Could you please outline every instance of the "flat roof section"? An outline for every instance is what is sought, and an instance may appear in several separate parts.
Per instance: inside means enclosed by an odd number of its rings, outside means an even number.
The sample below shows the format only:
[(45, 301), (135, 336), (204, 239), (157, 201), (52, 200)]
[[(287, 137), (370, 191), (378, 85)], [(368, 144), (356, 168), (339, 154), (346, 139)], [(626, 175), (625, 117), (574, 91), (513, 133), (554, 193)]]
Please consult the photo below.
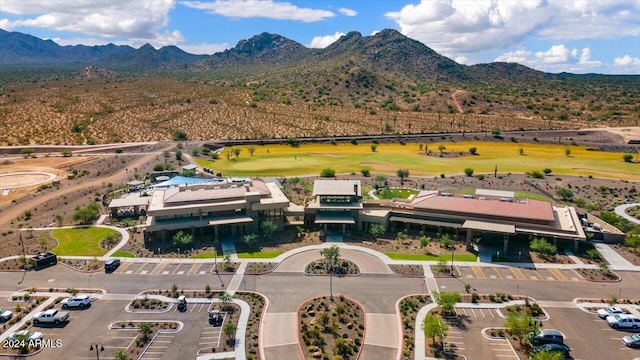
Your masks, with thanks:
[(460, 224), (434, 220), (423, 219), (419, 219), (407, 217), (399, 216), (391, 216), (389, 221), (393, 221), (409, 223), (422, 225), (439, 226), (451, 228), (460, 228), (461, 226)]
[(463, 229), (467, 229), (483, 231), (496, 233), (511, 234), (516, 234), (515, 225), (501, 224), (481, 221), (467, 220), (462, 226)]
[(331, 195), (344, 196), (362, 196), (361, 187), (361, 180), (315, 180), (312, 195), (315, 196), (327, 196)]
[(123, 198), (113, 199), (109, 204), (109, 208), (116, 208), (136, 206), (148, 206), (151, 200), (151, 196), (140, 197), (138, 196), (128, 196)]
[(433, 194), (424, 196), (419, 196), (410, 204), (415, 209), (419, 209), (428, 210), (440, 213), (444, 212), (453, 213), (462, 216), (466, 214), (471, 214), (479, 216), (488, 216), (504, 218), (505, 220), (514, 219), (553, 222), (555, 219), (551, 204), (547, 202), (529, 199), (526, 203), (491, 200), (484, 200), (442, 196)]
[(488, 196), (504, 198), (514, 198), (516, 194), (512, 191), (495, 190), (487, 189), (476, 189), (475, 194), (475, 195), (480, 196)]

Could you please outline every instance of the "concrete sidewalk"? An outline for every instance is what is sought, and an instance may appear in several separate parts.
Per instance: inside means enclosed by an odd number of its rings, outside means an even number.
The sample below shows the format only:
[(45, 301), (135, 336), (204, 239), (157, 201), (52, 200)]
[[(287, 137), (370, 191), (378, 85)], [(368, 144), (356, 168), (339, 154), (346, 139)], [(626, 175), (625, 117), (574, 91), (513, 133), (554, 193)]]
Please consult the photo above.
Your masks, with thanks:
[(611, 269), (616, 270), (623, 270), (638, 271), (638, 267), (629, 262), (615, 251), (607, 244), (594, 242), (593, 244), (603, 257), (609, 262)]

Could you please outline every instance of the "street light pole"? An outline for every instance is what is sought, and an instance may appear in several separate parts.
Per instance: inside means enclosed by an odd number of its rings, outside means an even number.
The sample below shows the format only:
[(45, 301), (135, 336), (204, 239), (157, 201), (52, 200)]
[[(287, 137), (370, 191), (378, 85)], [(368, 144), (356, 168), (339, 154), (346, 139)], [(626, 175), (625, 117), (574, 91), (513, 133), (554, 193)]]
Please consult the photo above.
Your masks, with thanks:
[(95, 346), (95, 348), (96, 356), (97, 360), (99, 360), (99, 352), (104, 351), (104, 345), (98, 342), (91, 342), (90, 345), (90, 351), (93, 351)]
[(334, 302), (333, 293), (332, 285), (333, 273), (333, 266), (331, 266), (330, 269), (330, 301)]
[(454, 274), (454, 255), (455, 247), (452, 247), (451, 265), (451, 275), (452, 277), (456, 276)]

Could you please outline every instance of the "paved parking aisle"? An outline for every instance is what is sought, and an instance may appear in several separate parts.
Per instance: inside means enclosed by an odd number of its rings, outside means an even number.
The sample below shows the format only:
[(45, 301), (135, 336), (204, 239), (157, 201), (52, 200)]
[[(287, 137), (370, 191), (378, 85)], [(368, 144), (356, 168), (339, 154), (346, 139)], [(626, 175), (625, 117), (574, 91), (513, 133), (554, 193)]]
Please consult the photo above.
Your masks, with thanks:
[(215, 327), (207, 323), (202, 329), (199, 340), (198, 345), (199, 349), (206, 348), (215, 347), (219, 346), (222, 332), (221, 330), (226, 320), (227, 313), (221, 313), (223, 320), (221, 326)]
[(173, 274), (176, 275), (183, 275), (188, 273), (191, 268), (193, 264), (187, 264), (177, 264), (177, 267)]
[(499, 318), (498, 311), (500, 311), (496, 309), (482, 308), (456, 308), (455, 310), (458, 315), (473, 318), (477, 317), (480, 318)]
[(507, 339), (488, 339), (491, 349), (496, 359), (519, 359), (519, 358), (515, 351)]
[(157, 360), (162, 359), (165, 354), (176, 336), (172, 334), (159, 333), (151, 343), (147, 349), (141, 357), (139, 357), (139, 360)]
[(620, 340), (623, 336), (630, 334), (631, 332), (615, 330), (609, 327), (606, 321), (601, 319), (595, 314), (587, 313), (577, 308), (561, 307), (544, 307), (550, 317), (545, 323), (545, 328), (560, 330), (565, 336), (565, 342), (571, 349), (571, 356), (576, 360), (605, 359), (630, 359), (640, 358), (640, 351), (637, 349), (630, 349), (624, 346)]
[(137, 273), (140, 274), (148, 274), (152, 273), (155, 268), (161, 264), (162, 263), (145, 263), (139, 270)]

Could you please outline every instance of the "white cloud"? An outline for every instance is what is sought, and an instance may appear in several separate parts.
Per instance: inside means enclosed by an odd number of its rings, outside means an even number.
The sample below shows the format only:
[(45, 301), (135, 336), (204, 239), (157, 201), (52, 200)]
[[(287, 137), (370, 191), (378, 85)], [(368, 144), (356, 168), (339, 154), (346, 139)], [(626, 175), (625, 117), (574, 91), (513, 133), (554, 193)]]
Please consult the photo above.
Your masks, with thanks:
[(369, 35), (374, 36), (380, 32), (379, 30), (375, 30)]
[(600, 61), (595, 61), (590, 59), (591, 55), (591, 52), (589, 48), (583, 48), (581, 54), (579, 61), (579, 64), (586, 65), (595, 66), (599, 66), (603, 63)]
[(333, 12), (325, 10), (306, 8), (301, 8), (286, 2), (278, 2), (271, 0), (215, 0), (211, 2), (193, 1), (183, 1), (179, 4), (192, 8), (206, 11), (210, 13), (235, 18), (267, 18), (281, 20), (290, 20), (306, 22), (314, 22), (323, 20), (336, 16)]
[(494, 61), (500, 62), (517, 63), (527, 63), (528, 59), (532, 54), (532, 52), (524, 50), (518, 50), (505, 53), (496, 58)]
[(345, 16), (353, 17), (357, 15), (357, 11), (351, 9), (345, 8), (341, 8), (337, 10)]
[(563, 44), (552, 45), (547, 51), (542, 51), (534, 52), (522, 49), (507, 52), (497, 57), (494, 61), (515, 63), (519, 63), (540, 70), (552, 72), (568, 71), (577, 72), (585, 72), (594, 67), (598, 67), (602, 65), (602, 61), (591, 60), (591, 52), (589, 48), (577, 49), (569, 49)]
[(189, 53), (200, 55), (204, 54), (209, 55), (226, 50), (233, 46), (228, 43), (216, 44), (201, 43), (197, 44), (186, 44), (178, 46), (183, 50)]
[(342, 32), (337, 32), (332, 35), (320, 36), (315, 36), (307, 46), (307, 47), (312, 48), (325, 48), (333, 43), (346, 34)]
[[(623, 36), (640, 36), (640, 28), (637, 23), (640, 13), (640, 0), (604, 0), (600, 1), (580, 0), (573, 1), (561, 0), (485, 0), (481, 1), (457, 0), (423, 0), (419, 3), (406, 5), (398, 11), (389, 12), (384, 15), (397, 23), (403, 34), (422, 42), (440, 53), (453, 58), (491, 49), (504, 49), (519, 45), (526, 37), (535, 36), (550, 40), (601, 39)], [(560, 49), (555, 49), (555, 53), (541, 56), (548, 61), (560, 62), (564, 59), (577, 57), (581, 54), (559, 54)]]
[(463, 56), (459, 56), (455, 58), (454, 61), (460, 64), (469, 64), (469, 59), (467, 57)]
[(631, 65), (636, 66), (640, 66), (640, 58), (634, 58), (627, 54), (622, 57), (616, 57), (614, 60), (614, 65), (619, 66), (629, 66)]
[(2, 12), (17, 14), (17, 19), (12, 21), (5, 19), (0, 20), (3, 28), (13, 28), (17, 26), (25, 26), (46, 28), (61, 31), (68, 31), (102, 37), (124, 37), (140, 39), (155, 40), (161, 43), (170, 38), (182, 37), (174, 32), (166, 34), (158, 33), (168, 25), (168, 14), (175, 4), (175, 0), (95, 0), (89, 1), (67, 0), (48, 1), (34, 0), (2, 0)]
[(544, 52), (536, 52), (535, 56), (543, 62), (546, 63), (567, 63), (569, 59), (573, 58), (577, 54), (577, 50), (572, 52), (568, 49), (562, 44), (558, 45), (554, 45), (548, 50)]

